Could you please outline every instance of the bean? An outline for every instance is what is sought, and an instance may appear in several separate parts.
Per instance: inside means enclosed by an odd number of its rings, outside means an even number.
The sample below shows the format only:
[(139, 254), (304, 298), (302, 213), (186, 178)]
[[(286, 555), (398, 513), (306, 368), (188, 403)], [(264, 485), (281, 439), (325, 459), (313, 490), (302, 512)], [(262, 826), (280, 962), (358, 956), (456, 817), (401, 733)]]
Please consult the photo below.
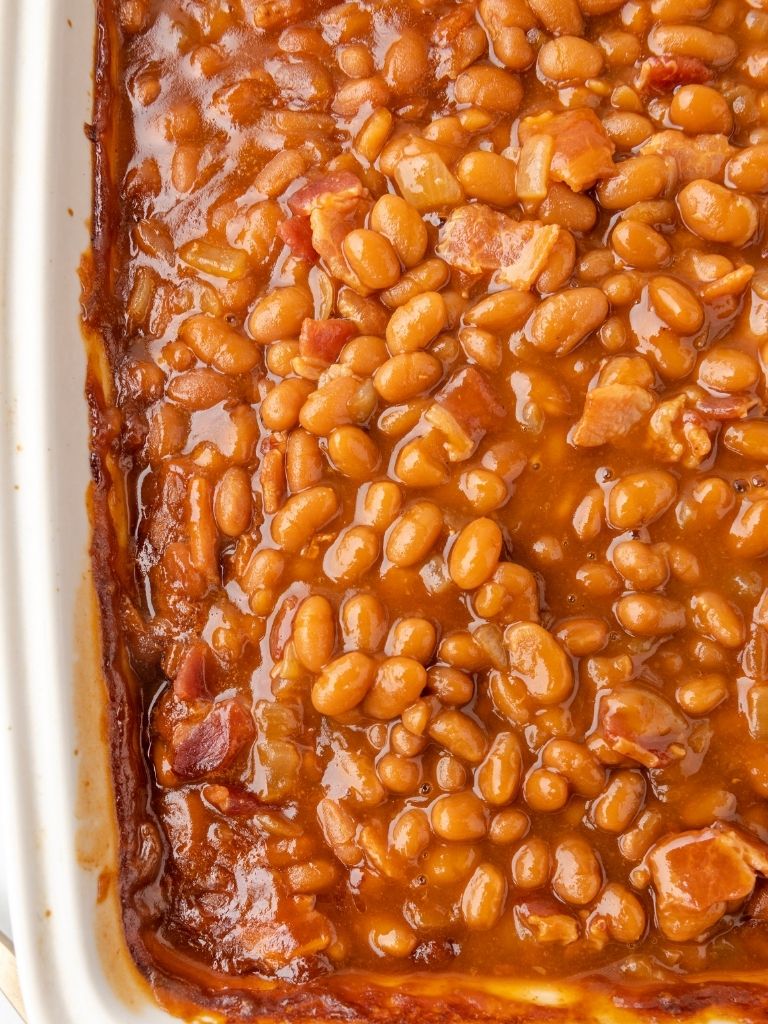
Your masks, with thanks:
[(616, 528), (623, 530), (633, 530), (653, 523), (669, 509), (677, 496), (677, 481), (671, 473), (663, 470), (649, 470), (645, 472), (629, 474), (621, 478), (611, 490), (608, 500), (608, 516), (611, 524)]
[(391, 404), (404, 402), (422, 393), (430, 390), (442, 377), (442, 365), (436, 357), (426, 352), (414, 351), (393, 356), (376, 371), (373, 378), (374, 387), (381, 397)]
[(508, 114), (515, 114), (520, 106), (523, 94), (522, 86), (518, 77), (504, 70), (491, 66), (481, 66), (477, 65), (459, 75), (454, 86), (456, 102), (482, 107), (492, 111)]
[(551, 633), (534, 622), (520, 622), (509, 626), (504, 635), (504, 641), (509, 653), (510, 671), (521, 680), (532, 697), (539, 703), (545, 705), (558, 704), (567, 699), (573, 689), (573, 671), (565, 653)]
[(359, 481), (370, 479), (378, 466), (380, 459), (380, 453), (370, 435), (358, 427), (351, 425), (344, 425), (332, 431), (328, 439), (328, 452), (336, 469), (344, 475), (354, 480)]
[(758, 213), (754, 202), (747, 197), (731, 192), (717, 183), (699, 179), (684, 186), (678, 194), (678, 205), (683, 221), (690, 231), (707, 241), (739, 247), (744, 245), (751, 239), (758, 227)]
[(627, 264), (643, 270), (651, 270), (665, 265), (670, 261), (672, 253), (671, 247), (662, 234), (639, 220), (624, 220), (617, 225), (611, 236), (611, 245), (618, 256)]
[(294, 377), (283, 380), (270, 390), (261, 403), (260, 412), (263, 423), (268, 430), (277, 431), (288, 431), (298, 423), (301, 410), (307, 399), (315, 389), (312, 382), (299, 378)]
[(400, 489), (394, 482), (386, 481), (378, 481), (371, 484), (365, 494), (363, 501), (362, 518), (365, 523), (380, 532), (385, 531), (392, 523), (396, 517), (402, 504), (402, 497)]
[(725, 171), (725, 179), (727, 184), (743, 192), (750, 193), (764, 193), (768, 191), (768, 143), (763, 142), (758, 144), (744, 148), (728, 161)]
[(289, 497), (283, 508), (278, 511), (271, 524), (271, 535), (276, 544), (286, 551), (293, 553), (300, 551), (316, 532), (328, 523), (338, 512), (338, 498), (332, 488), (325, 486), (316, 486)]
[(549, 881), (551, 866), (551, 857), (549, 847), (545, 840), (537, 836), (533, 836), (523, 842), (514, 853), (511, 863), (511, 872), (513, 884), (520, 889), (529, 890), (541, 888)]
[(214, 499), (214, 515), (219, 529), (228, 536), (236, 537), (244, 533), (250, 522), (252, 514), (252, 494), (250, 477), (242, 467), (233, 466), (226, 470), (216, 489)]
[(454, 708), (439, 713), (429, 725), (429, 736), (456, 757), (473, 764), (477, 764), (483, 759), (488, 746), (486, 737), (482, 730), (471, 718)]
[(672, 122), (691, 134), (708, 133), (730, 134), (733, 124), (733, 117), (727, 100), (715, 89), (704, 84), (681, 85), (673, 95), (669, 109), (669, 117)]
[(388, 559), (396, 565), (402, 568), (414, 565), (424, 559), (439, 537), (443, 527), (443, 516), (438, 506), (430, 502), (422, 501), (412, 505), (395, 521), (386, 543), (386, 554)]
[(466, 886), (462, 895), (461, 904), (462, 915), (467, 926), (473, 930), (487, 931), (496, 925), (503, 912), (507, 889), (506, 879), (498, 867), (490, 863), (485, 862), (478, 865)]
[(248, 327), (252, 337), (257, 343), (265, 345), (281, 339), (288, 339), (298, 337), (304, 319), (313, 317), (314, 307), (311, 294), (305, 287), (293, 285), (288, 287), (274, 289), (257, 303), (250, 315), (248, 322)]
[(403, 812), (395, 821), (392, 828), (392, 840), (394, 848), (399, 854), (409, 860), (415, 860), (428, 847), (431, 835), (428, 818), (421, 810), (411, 809)]
[(540, 350), (565, 356), (604, 322), (609, 312), (608, 301), (601, 289), (588, 287), (569, 289), (547, 298), (538, 307), (532, 319), (530, 329), (531, 342)]
[(653, 277), (649, 283), (649, 298), (655, 310), (664, 322), (676, 332), (687, 335), (697, 332), (703, 326), (704, 316), (702, 306), (691, 290), (677, 279), (662, 274)]
[(426, 685), (426, 671), (422, 665), (414, 659), (403, 657), (392, 657), (384, 660), (377, 669), (374, 681), (364, 703), (364, 712), (370, 716), (384, 720), (392, 719), (401, 715), (405, 708), (418, 699)]
[[(471, 676), (460, 670), (450, 666), (437, 665), (428, 670), (428, 690), (437, 696), (441, 703), (454, 706), (459, 706), (469, 703), (474, 695), (475, 689)], [(430, 655), (434, 647), (434, 628), (428, 623), (432, 630), (432, 643), (429, 649)], [(426, 620), (415, 620), (417, 621), (426, 622)]]
[(383, 644), (387, 629), (387, 616), (385, 608), (377, 596), (365, 593), (359, 593), (348, 597), (341, 610), (341, 623), (346, 646), (370, 653), (378, 651)]
[(459, 162), (456, 169), (457, 177), (467, 195), (480, 201), (501, 207), (506, 207), (514, 203), (516, 198), (515, 181), (516, 177), (515, 166), (511, 161), (500, 155), (482, 150), (468, 152)]
[(352, 422), (362, 422), (373, 409), (373, 402), (367, 414), (361, 413), (359, 404), (365, 392), (365, 386), (354, 376), (340, 376), (330, 380), (309, 395), (301, 408), (299, 420), (303, 428), (310, 433), (323, 437), (329, 436), (334, 429)]
[(333, 609), (327, 598), (319, 595), (311, 595), (303, 600), (297, 610), (293, 625), (293, 642), (298, 659), (307, 670), (318, 674), (330, 660), (335, 644), (335, 630)]
[(519, 788), (522, 771), (522, 755), (520, 743), (515, 734), (510, 732), (501, 732), (496, 735), (484, 760), (477, 770), (476, 781), (483, 799), (492, 806), (501, 806), (514, 800)]
[(495, 522), (485, 517), (475, 520), (463, 528), (452, 547), (448, 562), (451, 578), (460, 588), (468, 590), (477, 588), (493, 574), (497, 567), (503, 542), (501, 530)]
[(727, 427), (723, 435), (723, 442), (728, 449), (746, 458), (762, 463), (768, 462), (768, 420), (748, 420), (738, 424), (732, 424)]
[(643, 154), (621, 161), (617, 166), (616, 174), (597, 185), (597, 196), (601, 206), (608, 210), (623, 210), (636, 203), (655, 199), (667, 188), (669, 171), (667, 165), (662, 157), (655, 154)]
[(432, 846), (427, 852), (422, 862), (425, 875), (431, 884), (441, 887), (450, 887), (464, 881), (476, 865), (479, 859), (479, 854), (474, 845), (461, 844), (453, 842), (449, 844), (440, 844)]
[(373, 230), (360, 228), (352, 231), (346, 236), (342, 244), (342, 250), (351, 269), (357, 276), (365, 288), (376, 291), (392, 287), (400, 277), (400, 264), (397, 253), (389, 240), (383, 235)]
[(398, 958), (408, 957), (413, 951), (418, 941), (415, 933), (402, 919), (392, 914), (381, 912), (374, 914), (368, 913), (364, 918), (367, 929), (367, 941), (374, 952), (379, 956), (383, 955)]
[(513, 808), (507, 808), (496, 812), (491, 821), (488, 838), (492, 844), (499, 845), (506, 845), (516, 842), (527, 834), (530, 827), (530, 822), (527, 816), (523, 811)]
[(255, 366), (259, 359), (259, 353), (253, 343), (222, 321), (210, 316), (200, 314), (185, 320), (179, 330), (179, 337), (195, 354), (201, 361), (212, 366), (223, 374), (238, 374), (247, 373)]
[(738, 649), (743, 646), (746, 635), (743, 619), (739, 610), (716, 591), (707, 590), (696, 593), (691, 599), (691, 606), (694, 629), (727, 648)]
[(566, 805), (569, 795), (568, 784), (564, 777), (553, 771), (543, 768), (538, 768), (531, 771), (525, 779), (523, 790), (525, 800), (533, 811), (544, 813), (552, 813), (560, 810)]
[(614, 774), (605, 790), (594, 803), (592, 810), (593, 819), (598, 828), (611, 833), (621, 833), (626, 830), (642, 808), (646, 790), (645, 781), (640, 773), (628, 770), (619, 770)]
[(648, 35), (648, 47), (653, 54), (692, 57), (696, 58), (709, 65), (720, 67), (728, 64), (737, 56), (737, 45), (735, 40), (728, 35), (712, 32), (699, 26), (682, 24), (678, 25), (656, 25)]
[(377, 772), (382, 783), (390, 792), (400, 795), (409, 795), (415, 793), (420, 782), (421, 774), (419, 766), (417, 762), (392, 753), (386, 753), (377, 763)]
[(323, 475), (323, 460), (317, 440), (314, 436), (301, 429), (292, 430), (287, 442), (285, 463), (286, 477), (289, 489), (295, 493), (319, 483)]
[(389, 240), (399, 259), (406, 268), (411, 268), (420, 263), (424, 256), (428, 241), (426, 225), (416, 209), (400, 197), (387, 194), (377, 200), (371, 212), (370, 221), (371, 227)]
[(738, 513), (730, 527), (729, 536), (730, 546), (737, 555), (744, 558), (759, 558), (768, 552), (768, 500), (761, 499), (750, 503), (744, 503)]
[(393, 355), (415, 352), (426, 347), (440, 332), (447, 325), (447, 310), (443, 296), (435, 291), (427, 291), (413, 297), (397, 308), (390, 319), (386, 331), (386, 340), (388, 348)]
[(438, 837), (455, 842), (466, 842), (480, 839), (487, 833), (488, 819), (487, 811), (480, 799), (470, 791), (466, 790), (462, 792), (449, 794), (439, 797), (432, 806), (430, 814), (432, 829)]
[(675, 633), (685, 627), (685, 609), (679, 602), (658, 594), (632, 594), (620, 598), (616, 605), (616, 616), (623, 628), (636, 635), (653, 637)]
[(552, 887), (557, 896), (567, 902), (577, 906), (583, 906), (595, 899), (602, 885), (602, 869), (597, 857), (587, 840), (580, 837), (571, 837), (560, 842), (554, 851), (554, 871), (552, 877)]
[(537, 68), (544, 77), (558, 83), (577, 80), (582, 81), (599, 76), (603, 65), (603, 58), (599, 50), (593, 44), (578, 36), (562, 35), (545, 43), (538, 52)]
[(360, 652), (352, 652), (343, 655), (328, 664), (314, 684), (311, 695), (312, 703), (316, 710), (322, 714), (333, 716), (343, 715), (356, 707), (361, 703), (373, 684), (376, 668), (375, 661)]
[(681, 708), (689, 715), (696, 716), (708, 714), (726, 699), (728, 695), (727, 679), (721, 673), (709, 673), (701, 676), (692, 678), (681, 683), (676, 692), (676, 699)]
[(370, 526), (356, 525), (347, 528), (340, 533), (334, 545), (328, 549), (323, 563), (326, 574), (335, 581), (349, 583), (360, 579), (378, 560), (380, 553), (380, 537)]
[(429, 620), (417, 617), (400, 619), (393, 627), (387, 645), (387, 653), (393, 656), (397, 655), (412, 658), (424, 664), (430, 661), (436, 644), (437, 634), (435, 627)]
[(556, 738), (547, 743), (542, 752), (542, 763), (544, 767), (557, 772), (567, 780), (572, 790), (581, 796), (592, 798), (596, 796), (602, 791), (605, 781), (604, 769), (586, 746), (563, 738)]

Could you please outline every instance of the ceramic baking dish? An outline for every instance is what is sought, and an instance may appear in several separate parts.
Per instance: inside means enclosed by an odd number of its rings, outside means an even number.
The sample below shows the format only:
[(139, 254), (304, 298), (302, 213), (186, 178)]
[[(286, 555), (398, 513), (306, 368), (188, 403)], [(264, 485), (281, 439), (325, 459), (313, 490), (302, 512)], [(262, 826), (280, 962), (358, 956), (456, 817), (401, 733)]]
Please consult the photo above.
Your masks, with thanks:
[(4, 152), (0, 167), (0, 384), (2, 391), (0, 554), (3, 582), (0, 592), (0, 659), (4, 686), (3, 731), (4, 821), (15, 942), (28, 1017), (35, 1024), (122, 1024), (129, 1018), (151, 1023), (170, 1019), (145, 996), (122, 940), (117, 914), (111, 793), (104, 733), (103, 689), (100, 684), (88, 568), (88, 432), (84, 388), (86, 355), (79, 327), (79, 258), (87, 247), (91, 190), (90, 147), (83, 128), (90, 118), (94, 15), (92, 0), (27, 0), (0, 4), (0, 129)]
[[(156, 1006), (130, 958), (122, 934), (116, 890), (117, 854), (105, 730), (105, 701), (88, 556), (88, 433), (85, 397), (86, 353), (78, 322), (80, 283), (75, 269), (87, 244), (91, 194), (91, 152), (83, 126), (90, 120), (94, 15), (92, 0), (10, 0), (0, 6), (0, 136), (6, 144), (0, 168), (0, 380), (4, 426), (0, 435), (0, 663), (3, 679), (3, 814), (16, 949), (29, 1024), (158, 1024), (172, 1019)], [(573, 996), (567, 985), (532, 987), (499, 981), (486, 987), (497, 995), (539, 1005), (530, 1015), (575, 1024), (639, 1021), (635, 1013), (617, 1012), (603, 999), (589, 1012), (568, 1009)], [(685, 1017), (690, 1022), (740, 1019), (717, 1009)], [(224, 1023), (219, 1015), (199, 1015), (197, 1024)]]

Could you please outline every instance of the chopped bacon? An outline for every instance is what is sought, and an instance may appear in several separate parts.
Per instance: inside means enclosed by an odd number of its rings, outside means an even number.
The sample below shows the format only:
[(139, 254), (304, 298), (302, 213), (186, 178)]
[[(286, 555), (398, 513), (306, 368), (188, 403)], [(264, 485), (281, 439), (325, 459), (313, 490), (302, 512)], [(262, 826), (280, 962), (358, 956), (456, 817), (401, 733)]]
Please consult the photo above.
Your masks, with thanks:
[(359, 334), (357, 327), (349, 320), (337, 319), (319, 320), (305, 319), (302, 325), (299, 339), (300, 351), (301, 356), (328, 364), (335, 363), (346, 343), (353, 337)]
[(288, 206), (293, 214), (307, 216), (328, 196), (346, 194), (362, 197), (365, 191), (359, 179), (349, 171), (340, 171), (331, 173), (309, 182), (293, 194), (288, 200)]
[(212, 704), (201, 719), (181, 721), (173, 729), (171, 763), (175, 773), (183, 778), (198, 778), (228, 767), (244, 749), (252, 743), (255, 737), (255, 728), (251, 712), (236, 698), (231, 698)]
[(547, 113), (524, 119), (520, 126), (519, 135), (521, 144), (534, 135), (543, 134), (551, 136), (554, 141), (554, 148), (550, 165), (549, 175), (552, 180), (562, 182), (574, 191), (581, 192), (594, 186), (599, 179), (613, 176), (616, 170), (612, 158), (615, 147), (608, 137), (599, 119), (590, 109), (581, 109), (555, 114)]
[(173, 691), (176, 697), (187, 702), (212, 699), (206, 680), (206, 674), (209, 648), (201, 641), (192, 645), (183, 657), (173, 680)]
[(517, 221), (482, 204), (464, 205), (452, 212), (441, 230), (437, 254), (453, 267), (469, 274), (479, 274), (489, 271), (498, 271), (497, 278), (499, 282), (520, 290), (530, 289), (542, 271), (562, 231), (559, 226), (542, 224), (535, 221)]
[(689, 727), (684, 717), (660, 694), (650, 689), (634, 685), (626, 685), (603, 697), (600, 704), (599, 721), (603, 737), (610, 749), (624, 757), (631, 758), (647, 768), (663, 767), (685, 755), (687, 749), (686, 744), (689, 734)]
[(765, 874), (768, 869), (768, 847), (754, 836), (722, 823), (717, 823), (711, 827), (669, 836), (656, 843), (645, 857), (656, 894), (656, 907), (659, 924), (665, 935), (674, 941), (683, 942), (695, 940), (704, 935), (730, 909), (750, 896), (755, 886), (756, 873)]
[(642, 153), (651, 153), (674, 159), (678, 173), (680, 186), (701, 178), (712, 180), (721, 179), (725, 164), (736, 151), (724, 134), (705, 134), (692, 137), (676, 130), (666, 130), (654, 134), (642, 147)]
[(247, 791), (218, 784), (206, 784), (201, 791), (205, 799), (223, 814), (230, 816), (249, 816), (268, 809), (271, 805), (266, 804), (255, 794)]
[(463, 461), (471, 456), (486, 433), (500, 422), (506, 414), (506, 410), (491, 385), (480, 371), (471, 365), (454, 374), (435, 397), (435, 401), (426, 414), (426, 419), (445, 435), (450, 461)]
[(371, 205), (370, 195), (355, 175), (347, 171), (328, 174), (308, 183), (292, 195), (287, 204), (295, 216), (308, 217), (310, 221), (312, 250), (322, 259), (331, 274), (362, 294), (368, 293), (347, 263), (342, 251), (342, 243), (349, 231), (363, 226)]
[(587, 393), (583, 413), (573, 431), (572, 442), (579, 447), (596, 447), (625, 437), (651, 410), (654, 404), (654, 398), (648, 390), (633, 384), (612, 383), (594, 388)]
[(298, 215), (281, 222), (277, 229), (277, 234), (297, 258), (304, 259), (314, 263), (317, 259), (318, 255), (312, 245), (312, 230), (309, 216), (303, 215)]
[(660, 93), (672, 92), (677, 86), (689, 84), (700, 84), (710, 81), (713, 77), (713, 71), (702, 61), (696, 57), (663, 55), (665, 56), (652, 56), (646, 59), (641, 66), (636, 83), (637, 87), (642, 91), (652, 91)]
[(531, 933), (538, 943), (546, 944), (569, 945), (579, 939), (579, 926), (577, 920), (565, 911), (564, 907), (553, 899), (542, 896), (529, 899), (519, 904), (514, 908), (517, 921), (522, 928)]
[(669, 462), (679, 462), (689, 468), (695, 468), (708, 456), (712, 448), (712, 440), (704, 422), (698, 412), (687, 408), (688, 398), (684, 393), (662, 402), (654, 412), (649, 421), (648, 436), (650, 446), (659, 457)]

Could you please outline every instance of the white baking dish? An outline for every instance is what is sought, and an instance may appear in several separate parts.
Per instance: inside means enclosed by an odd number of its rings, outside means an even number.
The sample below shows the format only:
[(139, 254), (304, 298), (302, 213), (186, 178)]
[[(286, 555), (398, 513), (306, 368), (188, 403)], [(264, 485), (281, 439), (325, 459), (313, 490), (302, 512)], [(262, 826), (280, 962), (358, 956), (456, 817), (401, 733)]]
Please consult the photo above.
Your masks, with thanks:
[[(105, 701), (89, 571), (87, 514), (88, 436), (84, 389), (86, 358), (78, 321), (80, 284), (75, 270), (87, 242), (91, 199), (90, 148), (82, 128), (91, 116), (94, 15), (93, 0), (0, 0), (0, 137), (5, 145), (0, 165), (0, 394), (3, 418), (0, 433), (0, 670), (2, 674), (2, 796), (14, 934), (29, 1024), (159, 1024), (173, 1019), (156, 1006), (132, 962), (123, 939), (114, 881), (117, 855), (105, 727)], [(567, 985), (526, 987), (526, 998), (544, 1005), (568, 1005)], [(634, 1014), (614, 1013), (602, 1004), (599, 1020), (637, 1020)], [(696, 1019), (725, 1023), (724, 1014), (705, 1010)], [(196, 1024), (224, 1024), (217, 1014), (200, 1014)], [(488, 986), (501, 992), (503, 981)]]
[(90, 147), (83, 130), (91, 115), (94, 20), (93, 0), (9, 0), (0, 5), (0, 244), (0, 385), (2, 392), (0, 539), (0, 662), (4, 686), (3, 803), (14, 936), (30, 1024), (123, 1024), (128, 1018), (153, 1023), (171, 1019), (149, 1001), (125, 948), (117, 918), (114, 883), (106, 886), (106, 899), (97, 904), (98, 878), (115, 869), (109, 772), (103, 734), (103, 694), (98, 691), (93, 623), (89, 622), (87, 489), (89, 468), (86, 404), (84, 400), (85, 352), (79, 328), (78, 260), (89, 241), (87, 222), (91, 199)]

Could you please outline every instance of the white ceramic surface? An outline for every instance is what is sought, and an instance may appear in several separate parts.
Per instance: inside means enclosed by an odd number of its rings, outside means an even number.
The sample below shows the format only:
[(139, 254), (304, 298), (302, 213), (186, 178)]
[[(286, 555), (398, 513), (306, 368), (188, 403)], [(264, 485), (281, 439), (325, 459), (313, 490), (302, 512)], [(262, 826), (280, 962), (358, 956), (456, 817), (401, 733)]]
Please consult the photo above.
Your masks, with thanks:
[(14, 937), (30, 1024), (124, 1024), (128, 1021), (155, 1022), (170, 1019), (144, 1002), (134, 1011), (115, 995), (102, 970), (94, 921), (96, 876), (80, 867), (76, 855), (76, 800), (80, 783), (73, 695), (76, 687), (77, 615), (87, 557), (87, 523), (84, 500), (88, 479), (87, 419), (83, 393), (85, 354), (78, 326), (78, 258), (89, 242), (86, 225), (90, 204), (90, 154), (82, 126), (90, 118), (94, 0), (0, 0), (0, 251), (0, 666), (3, 688), (3, 823)]

